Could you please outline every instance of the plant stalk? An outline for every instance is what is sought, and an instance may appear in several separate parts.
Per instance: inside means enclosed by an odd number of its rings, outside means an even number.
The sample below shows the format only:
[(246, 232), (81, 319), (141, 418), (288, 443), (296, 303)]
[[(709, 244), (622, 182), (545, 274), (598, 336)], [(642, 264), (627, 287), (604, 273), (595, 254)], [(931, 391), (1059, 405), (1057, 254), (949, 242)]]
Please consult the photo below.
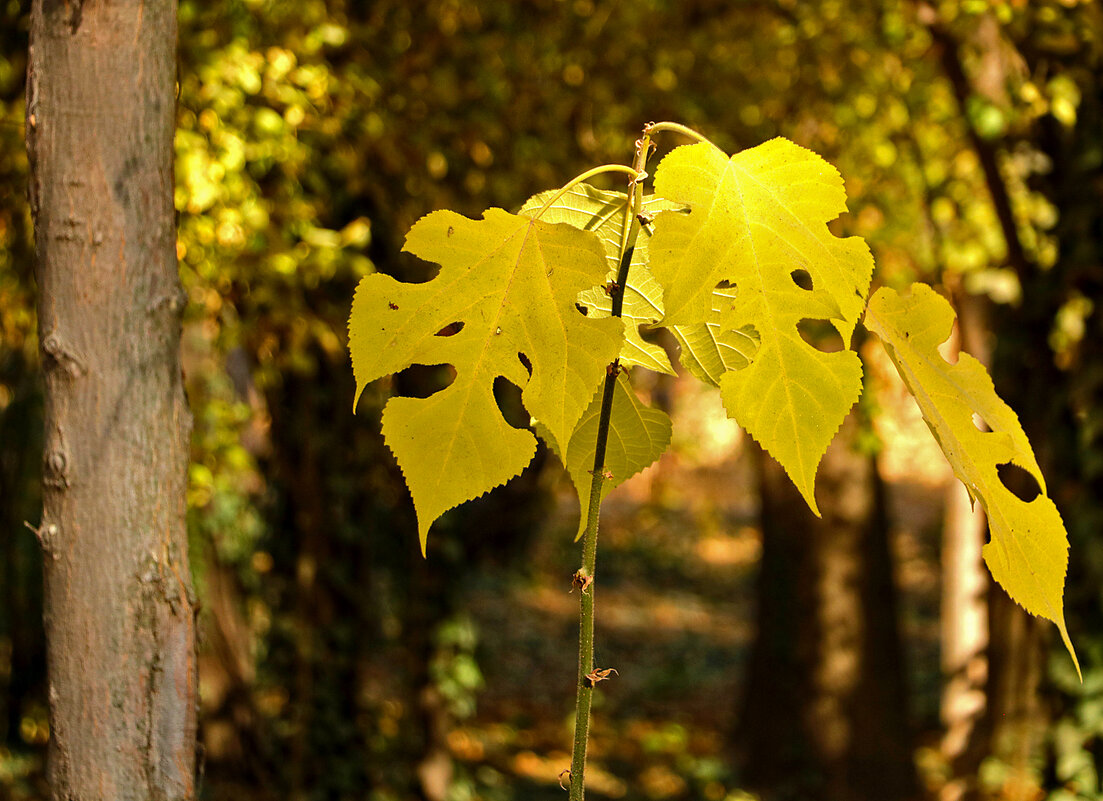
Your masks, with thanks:
[[(580, 587), (580, 631), (575, 724), (569, 795), (570, 801), (582, 801), (584, 794), (584, 779), (592, 697), (594, 684), (588, 677), (594, 670), (594, 601), (598, 526), (602, 500), (601, 493), (605, 478), (605, 458), (614, 392), (620, 368), (619, 358), (610, 365), (604, 383), (599, 418), (586, 527), (583, 538), (582, 566), (577, 575)], [(642, 211), (644, 169), (651, 144), (647, 130), (636, 143), (636, 153), (632, 170), (633, 177), (629, 184), (630, 194), (626, 208), (625, 229), (627, 233), (622, 244), (616, 283), (612, 293), (612, 317), (622, 317), (623, 299), (640, 225), (638, 214)]]
[(664, 132), (672, 132), (681, 134), (697, 141), (715, 146), (716, 145), (698, 132), (679, 123), (666, 121), (657, 123), (649, 123), (644, 132), (648, 135)]
[(606, 164), (589, 169), (572, 179), (547, 200), (544, 204), (532, 217), (537, 220), (558, 200), (572, 188), (583, 181), (600, 174), (608, 172), (618, 172), (630, 174), (635, 181), (637, 173), (632, 171), (628, 166), (620, 164)]

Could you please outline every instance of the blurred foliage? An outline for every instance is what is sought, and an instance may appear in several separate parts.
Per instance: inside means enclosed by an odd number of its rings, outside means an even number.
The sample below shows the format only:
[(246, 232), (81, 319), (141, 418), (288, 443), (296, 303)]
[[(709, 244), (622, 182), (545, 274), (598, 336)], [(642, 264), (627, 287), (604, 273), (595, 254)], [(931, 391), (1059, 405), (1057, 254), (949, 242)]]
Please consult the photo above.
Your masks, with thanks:
[[(372, 269), (423, 281), (429, 268), (399, 254), (404, 230), (432, 208), (450, 207), (472, 216), (493, 205), (510, 209), (595, 163), (627, 160), (635, 134), (646, 120), (676, 119), (733, 151), (781, 134), (824, 155), (845, 175), (851, 210), (832, 228), (868, 238), (886, 284), (960, 273), (966, 286), (1000, 304), (1001, 345), (1042, 378), (1021, 388), (1066, 413), (1045, 417), (1056, 498), (1070, 529), (1073, 555), (1067, 595), (1069, 628), (1084, 658), (1085, 684), (1074, 684), (1066, 658), (1051, 662), (1051, 703), (1056, 719), (1037, 778), (1055, 801), (1098, 796), (1103, 715), (1103, 544), (1103, 367), (1100, 363), (1103, 234), (1100, 165), (1103, 160), (1103, 29), (1098, 3), (1078, 0), (854, 0), (778, 0), (597, 3), (586, 0), (373, 2), (245, 0), (216, 3), (181, 0), (176, 200), (181, 276), (190, 299), (185, 322), (185, 365), (195, 424), (188, 496), (193, 559), (203, 605), (202, 695), (207, 798), (340, 798), (406, 799), (418, 795), (417, 767), (434, 737), (423, 690), (438, 687), (456, 733), (502, 654), (489, 654), (493, 632), (474, 633), (455, 611), (457, 600), (528, 544), (527, 532), (541, 522), (550, 482), (533, 469), (495, 500), (476, 502), (443, 517), (427, 563), (418, 557), (412, 512), (394, 463), (378, 439), (378, 413), (389, 386), (370, 387), (353, 419), (344, 327), (354, 285)], [(45, 706), (37, 546), (22, 522), (37, 520), (41, 406), (22, 123), (28, 0), (0, 0), (0, 647), (0, 786), (10, 798), (40, 798)], [(690, 720), (631, 730), (627, 710), (618, 724), (632, 766), (609, 759), (606, 788), (651, 797), (740, 798), (719, 754), (695, 741)], [(530, 779), (546, 759), (521, 716), (501, 735), (513, 761), (482, 763), (474, 746), (451, 738), (454, 797), (554, 797), (559, 788)], [(996, 149), (1030, 272), (1013, 270), (970, 131)], [(955, 37), (971, 89), (963, 108), (947, 79), (925, 15), (933, 14)], [(391, 383), (411, 392), (440, 380), (430, 369), (396, 376)], [(526, 693), (553, 679), (542, 670), (522, 684)], [(484, 532), (481, 543), (454, 536), (464, 526)]]
[(38, 346), (32, 276), (33, 233), (26, 198), (26, 166), (22, 124), (27, 32), (25, 11), (19, 2), (0, 2), (0, 533), (0, 780), (0, 785), (13, 799), (34, 798), (41, 795), (44, 746), (48, 738), (45, 699), (45, 655), (41, 619), (42, 602), (40, 552), (34, 536), (23, 521), (37, 521), (40, 513), (40, 474), (42, 439), (42, 397), (37, 371)]
[(435, 653), (429, 669), (431, 679), (448, 705), (450, 714), (458, 720), (470, 718), (475, 712), (477, 694), (484, 686), (484, 680), (475, 657), (478, 633), (470, 616), (461, 614), (440, 624), (435, 634)]

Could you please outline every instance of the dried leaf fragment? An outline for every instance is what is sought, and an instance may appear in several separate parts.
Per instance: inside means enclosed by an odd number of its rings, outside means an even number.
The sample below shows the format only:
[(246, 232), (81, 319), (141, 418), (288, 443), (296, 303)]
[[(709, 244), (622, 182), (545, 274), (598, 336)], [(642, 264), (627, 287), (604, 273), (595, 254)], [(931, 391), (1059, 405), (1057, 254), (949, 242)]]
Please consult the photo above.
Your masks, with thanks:
[(614, 668), (600, 669), (596, 668), (585, 676), (588, 686), (593, 687), (601, 681), (610, 679), (614, 675), (619, 675), (618, 671)]
[(584, 593), (590, 587), (593, 582), (593, 577), (586, 574), (585, 575), (581, 569), (574, 573), (572, 580), (572, 590), (577, 589)]

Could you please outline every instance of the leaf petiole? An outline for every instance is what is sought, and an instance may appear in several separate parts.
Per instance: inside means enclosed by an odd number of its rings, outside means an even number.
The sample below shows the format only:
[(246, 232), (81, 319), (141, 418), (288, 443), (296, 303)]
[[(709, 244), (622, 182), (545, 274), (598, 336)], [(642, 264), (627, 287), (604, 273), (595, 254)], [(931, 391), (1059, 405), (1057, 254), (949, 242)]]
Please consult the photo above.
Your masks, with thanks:
[(672, 132), (681, 134), (700, 142), (706, 143), (715, 146), (717, 146), (699, 132), (678, 123), (665, 121), (657, 123), (650, 123), (644, 128), (645, 134), (651, 135), (662, 132)]
[(572, 179), (547, 200), (541, 208), (531, 218), (537, 220), (565, 194), (576, 185), (583, 182), (596, 175), (608, 172), (618, 172), (630, 175), (633, 181), (639, 178), (639, 172), (625, 165), (619, 164), (605, 164), (588, 170)]

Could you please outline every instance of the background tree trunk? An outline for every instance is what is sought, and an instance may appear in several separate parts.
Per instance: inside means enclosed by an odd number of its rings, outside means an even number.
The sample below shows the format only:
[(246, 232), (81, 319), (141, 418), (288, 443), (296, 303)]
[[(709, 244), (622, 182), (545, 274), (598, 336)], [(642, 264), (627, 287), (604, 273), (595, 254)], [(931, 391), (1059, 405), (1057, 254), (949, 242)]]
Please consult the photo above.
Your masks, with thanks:
[[(1041, 269), (1021, 239), (1008, 185), (1000, 169), (999, 141), (981, 136), (967, 112), (971, 98), (985, 94), (985, 88), (966, 72), (963, 44), (928, 6), (920, 12), (939, 50), (941, 63), (968, 127), (972, 148), (978, 159), (1006, 247), (1006, 264), (1019, 276), (1022, 304), (992, 320), (994, 338), (991, 371), (997, 393), (1016, 411), (1050, 486), (1060, 487), (1076, 474), (1071, 455), (1076, 452), (1075, 439), (1060, 441), (1076, 428), (1067, 421), (1069, 375), (1059, 367), (1049, 341), (1054, 321), (1066, 297), (1066, 248), (1060, 261), (1050, 269)], [(1013, 801), (1038, 797), (1040, 778), (1034, 769), (1052, 712), (1039, 698), (1044, 676), (1045, 632), (1039, 619), (1030, 616), (993, 583), (989, 588), (986, 707), (983, 724), (974, 729), (968, 749), (977, 757), (994, 755), (1009, 768), (1000, 796)], [(1055, 127), (1055, 119), (1042, 117), (1039, 143), (1050, 162), (1041, 189), (1064, 214), (1077, 204), (1058, 196), (1073, 147), (1066, 141), (1056, 146), (1044, 134)], [(983, 52), (994, 52), (1002, 38), (994, 16), (985, 15), (974, 33), (974, 45)], [(987, 90), (1002, 90), (1009, 76), (999, 68)], [(1083, 197), (1082, 188), (1091, 182), (1080, 180), (1072, 197)], [(1010, 486), (1013, 492), (1031, 494), (1031, 486)], [(1097, 198), (1090, 198), (1090, 208), (1098, 209)]]
[(817, 479), (822, 519), (815, 518), (779, 464), (758, 449), (763, 545), (759, 582), (758, 632), (752, 654), (740, 724), (747, 783), (762, 789), (767, 800), (823, 798), (837, 801), (910, 799), (916, 792), (885, 506), (884, 494), (873, 456), (855, 450), (858, 421), (853, 413), (825, 454)]
[[(941, 718), (945, 731), (941, 746), (943, 755), (951, 765), (952, 777), (939, 793), (940, 801), (952, 801), (975, 797), (977, 772), (988, 751), (984, 738), (975, 735), (982, 726), (987, 703), (986, 688), (988, 665), (989, 622), (987, 601), (990, 583), (981, 552), (987, 537), (987, 520), (981, 506), (973, 503), (961, 482), (954, 479), (947, 491), (943, 527), (941, 608), (941, 663), (944, 682), (941, 699)], [(983, 299), (969, 295), (955, 285), (952, 294), (958, 317), (952, 344), (954, 359), (962, 349), (990, 367), (991, 358), (986, 310)]]
[(190, 418), (183, 390), (179, 351), (183, 297), (177, 272), (173, 199), (173, 159), (176, 4), (170, 0), (119, 0), (115, 2), (36, 0), (32, 8), (27, 94), (27, 140), (31, 169), (30, 199), (37, 226), (40, 349), (45, 379), (44, 509), (38, 535), (43, 550), (51, 735), (48, 773), (54, 799), (193, 799), (196, 710), (195, 606), (187, 558), (185, 495)]

